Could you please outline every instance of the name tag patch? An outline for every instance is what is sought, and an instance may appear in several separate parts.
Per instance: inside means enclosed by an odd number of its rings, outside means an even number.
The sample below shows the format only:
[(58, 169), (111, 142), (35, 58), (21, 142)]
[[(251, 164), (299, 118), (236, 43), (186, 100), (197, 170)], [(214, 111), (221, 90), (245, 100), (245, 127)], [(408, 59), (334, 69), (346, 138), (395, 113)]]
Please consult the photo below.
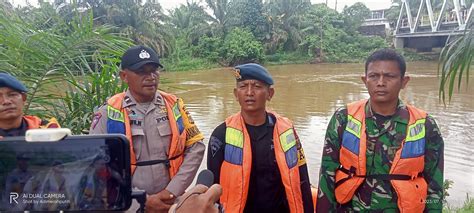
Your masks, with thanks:
[(160, 117), (156, 119), (157, 121), (157, 123), (162, 123), (160, 122), (168, 121), (169, 120), (168, 116), (162, 116), (164, 117)]
[(142, 125), (142, 121), (140, 120), (130, 120), (130, 124), (132, 125), (141, 126)]

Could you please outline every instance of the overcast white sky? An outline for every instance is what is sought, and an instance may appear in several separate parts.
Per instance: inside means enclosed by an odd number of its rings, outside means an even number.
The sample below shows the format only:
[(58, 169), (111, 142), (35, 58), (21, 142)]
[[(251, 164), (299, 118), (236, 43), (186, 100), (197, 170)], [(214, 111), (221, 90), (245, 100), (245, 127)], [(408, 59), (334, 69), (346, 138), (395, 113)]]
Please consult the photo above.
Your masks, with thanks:
[[(337, 1), (337, 10), (341, 12), (345, 5), (349, 6), (357, 2), (361, 2), (365, 4), (368, 8), (373, 9), (385, 9), (390, 7), (391, 1), (392, 0), (311, 0), (312, 3), (324, 3), (328, 2), (328, 6), (331, 8), (335, 8)], [(163, 7), (166, 10), (175, 8), (181, 4), (186, 3), (186, 0), (158, 0), (158, 1)], [(37, 0), (9, 0), (15, 4), (26, 5), (27, 1), (34, 5), (37, 4)], [(200, 0), (193, 0), (196, 1), (200, 1)], [(201, 0), (203, 3), (204, 1), (205, 0)]]

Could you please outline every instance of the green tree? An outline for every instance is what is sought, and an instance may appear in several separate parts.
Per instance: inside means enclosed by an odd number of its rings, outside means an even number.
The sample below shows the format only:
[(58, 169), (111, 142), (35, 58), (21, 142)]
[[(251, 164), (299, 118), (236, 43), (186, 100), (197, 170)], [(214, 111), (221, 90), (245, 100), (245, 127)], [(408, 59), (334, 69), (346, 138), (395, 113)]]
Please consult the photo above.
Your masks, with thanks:
[(370, 16), (370, 9), (364, 4), (360, 2), (358, 2), (348, 7), (346, 6), (345, 6), (342, 12), (343, 17), (344, 15), (344, 25), (348, 31), (353, 31), (351, 32), (357, 31), (357, 30), (361, 25), (364, 21), (364, 20)]
[(356, 31), (348, 31), (344, 21), (345, 16), (330, 8), (323, 4), (316, 4), (318, 5), (313, 5), (305, 15), (303, 25), (303, 40), (300, 44), (301, 48), (306, 51), (309, 56), (315, 57), (316, 62), (320, 61), (339, 62), (360, 62), (369, 54), (376, 49), (387, 46), (386, 42), (381, 38), (378, 37), (370, 38), (362, 36)]
[(188, 0), (186, 4), (182, 4), (177, 8), (169, 11), (170, 15), (166, 24), (170, 26), (175, 42), (173, 50), (164, 62), (167, 69), (182, 70), (183, 68), (200, 69), (213, 66), (212, 63), (205, 58), (199, 58), (195, 56), (203, 56), (200, 51), (196, 51), (196, 47), (202, 39), (212, 34), (212, 29), (210, 23), (214, 20), (205, 10), (205, 8), (195, 1)]
[(0, 66), (17, 77), (26, 84), (29, 90), (28, 97), (24, 111), (28, 114), (38, 115), (41, 117), (56, 116), (64, 127), (70, 127), (76, 134), (89, 127), (94, 107), (102, 104), (108, 96), (122, 90), (123, 86), (119, 84), (120, 80), (114, 76), (118, 69), (119, 58), (126, 48), (131, 45), (130, 41), (113, 34), (113, 29), (109, 26), (94, 26), (92, 12), (78, 13), (73, 13), (74, 17), (68, 21), (60, 18), (59, 14), (51, 13), (51, 7), (43, 7), (27, 9), (35, 12), (34, 16), (43, 17), (40, 12), (44, 9), (45, 14), (52, 15), (51, 20), (55, 20), (54, 24), (39, 28), (36, 22), (31, 23), (29, 18), (24, 18), (21, 11), (7, 16), (4, 12), (0, 14), (0, 52)]
[(328, 7), (324, 4), (319, 4), (315, 5), (312, 5), (309, 11), (304, 14), (303, 23), (303, 40), (300, 44), (301, 48), (306, 51), (308, 55), (321, 59), (324, 57), (324, 54), (327, 50), (329, 37), (330, 31), (334, 31), (333, 21), (337, 20), (342, 21), (342, 17), (334, 10)]
[(203, 57), (213, 62), (221, 62), (221, 56), (223, 42), (220, 38), (216, 37), (213, 37), (205, 36), (200, 39), (198, 44), (195, 49), (196, 55), (202, 57)]
[(279, 49), (290, 51), (296, 50), (303, 39), (301, 33), (301, 25), (303, 16), (311, 4), (309, 0), (268, 0), (265, 5), (267, 14), (267, 19), (269, 23), (269, 27), (267, 51), (269, 53), (273, 53)]
[(161, 6), (156, 0), (148, 0), (144, 1), (140, 0), (77, 0), (77, 5), (84, 8), (90, 8), (93, 12), (95, 22), (99, 25), (108, 24), (116, 27), (115, 31), (133, 40), (135, 43), (149, 46), (156, 50), (160, 55), (166, 55), (172, 51), (174, 42), (170, 29), (163, 23), (167, 21), (167, 16), (165, 15)]
[(211, 31), (210, 27), (208, 23), (212, 21), (212, 17), (208, 14), (203, 7), (196, 2), (187, 2), (186, 4), (182, 4), (177, 8), (170, 11), (169, 22), (173, 30), (173, 34), (178, 37), (184, 37), (187, 41), (188, 44), (196, 45), (200, 37), (207, 34)]
[(206, 0), (207, 5), (212, 11), (212, 16), (213, 20), (212, 24), (213, 34), (222, 38), (226, 36), (229, 29), (229, 21), (231, 18), (228, 13), (230, 8), (230, 0)]
[(224, 63), (231, 66), (233, 65), (251, 62), (263, 62), (264, 54), (263, 50), (263, 46), (253, 35), (249, 30), (240, 28), (234, 28), (228, 35), (225, 39), (223, 46)]
[(231, 24), (235, 27), (244, 27), (249, 29), (258, 40), (262, 41), (265, 39), (267, 28), (267, 22), (265, 16), (263, 15), (264, 11), (262, 0), (233, 0), (231, 6), (231, 10), (230, 15), (235, 18)]

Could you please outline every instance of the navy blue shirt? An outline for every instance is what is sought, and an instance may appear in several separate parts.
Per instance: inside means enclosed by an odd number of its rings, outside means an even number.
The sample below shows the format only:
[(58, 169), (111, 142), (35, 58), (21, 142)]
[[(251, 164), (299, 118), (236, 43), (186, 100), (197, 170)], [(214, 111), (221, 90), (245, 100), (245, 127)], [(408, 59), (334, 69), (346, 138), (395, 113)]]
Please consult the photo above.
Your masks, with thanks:
[(25, 136), (28, 124), (27, 126), (27, 124), (25, 120), (26, 119), (22, 119), (22, 121), (20, 127), (11, 129), (4, 129), (0, 128), (0, 136), (7, 137)]
[[(273, 212), (277, 213), (282, 212), (289, 212), (289, 206), (278, 166), (276, 160), (273, 142), (274, 121), (277, 120), (272, 116), (267, 116), (266, 122), (262, 125), (258, 126), (246, 125), (247, 130), (251, 141), (252, 157), (252, 166), (247, 200), (244, 212)], [(213, 132), (209, 142), (207, 164), (209, 169), (214, 173), (214, 179), (215, 183), (219, 183), (221, 165), (224, 160), (225, 140), (226, 125), (222, 122)], [(300, 172), (301, 186), (303, 197), (303, 204), (306, 212), (313, 212), (313, 206), (311, 198), (311, 193), (309, 179), (306, 164), (299, 168)]]

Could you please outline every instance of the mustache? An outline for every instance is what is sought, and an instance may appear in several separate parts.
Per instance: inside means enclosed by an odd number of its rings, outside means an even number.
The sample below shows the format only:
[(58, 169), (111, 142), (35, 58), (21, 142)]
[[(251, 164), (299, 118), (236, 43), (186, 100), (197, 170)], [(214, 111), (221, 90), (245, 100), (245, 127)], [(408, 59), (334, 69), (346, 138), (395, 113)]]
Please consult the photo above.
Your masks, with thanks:
[(12, 106), (14, 107), (10, 107), (0, 108), (0, 112), (3, 112), (9, 110), (15, 110), (18, 108), (16, 107)]

